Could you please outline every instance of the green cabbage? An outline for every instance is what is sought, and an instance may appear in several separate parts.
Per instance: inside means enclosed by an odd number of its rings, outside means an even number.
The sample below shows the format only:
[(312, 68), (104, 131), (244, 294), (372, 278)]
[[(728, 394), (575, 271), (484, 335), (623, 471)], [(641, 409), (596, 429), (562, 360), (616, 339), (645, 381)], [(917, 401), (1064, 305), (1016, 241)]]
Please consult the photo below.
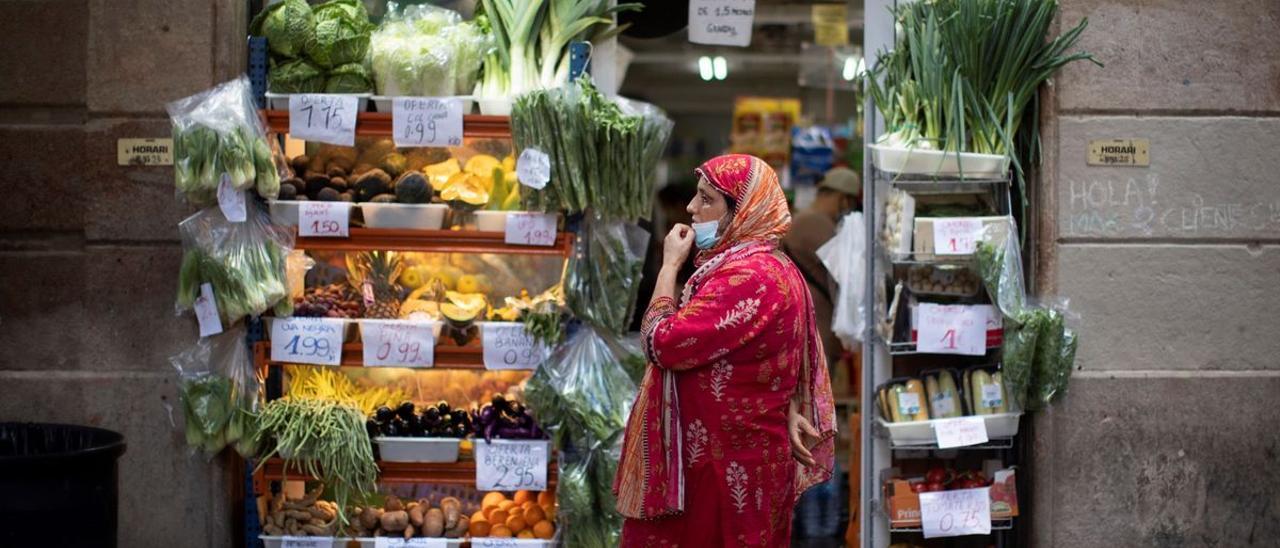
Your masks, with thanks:
[(366, 12), (361, 4), (357, 3), (352, 6), (348, 0), (336, 0), (317, 7), (314, 39), (307, 43), (305, 50), (308, 57), (319, 66), (329, 68), (350, 63), (362, 62), (368, 53), (372, 28)]
[(324, 87), (324, 93), (367, 93), (373, 88), (369, 71), (361, 63), (349, 63), (337, 67), (330, 71)]
[(267, 7), (256, 16), (251, 24), (251, 34), (255, 36), (263, 36), (267, 38), (269, 48), (275, 54), (286, 57), (298, 57), (312, 38), (315, 28), (313, 11), (305, 0), (284, 0), (283, 2)]
[(321, 69), (312, 63), (304, 59), (299, 59), (272, 66), (268, 76), (268, 90), (274, 93), (317, 93), (323, 91), (325, 84), (325, 76)]

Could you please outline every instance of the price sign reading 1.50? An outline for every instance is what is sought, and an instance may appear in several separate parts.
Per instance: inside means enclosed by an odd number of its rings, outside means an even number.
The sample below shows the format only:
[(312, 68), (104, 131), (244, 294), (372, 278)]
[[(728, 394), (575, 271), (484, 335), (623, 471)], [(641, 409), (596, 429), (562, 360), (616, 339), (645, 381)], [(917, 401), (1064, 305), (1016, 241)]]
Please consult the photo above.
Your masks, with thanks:
[(395, 97), (393, 101), (393, 136), (395, 145), (405, 147), (444, 147), (461, 146), (463, 134), (462, 100), (418, 97)]
[(430, 323), (412, 323), (396, 321), (381, 321), (364, 320), (361, 324), (362, 337), (364, 344), (363, 350), (364, 366), (432, 367), (434, 362), (434, 325)]
[(351, 203), (345, 202), (308, 202), (299, 202), (299, 235), (305, 237), (347, 237), (349, 233), (349, 226), (351, 207)]
[(289, 97), (290, 121), (290, 133), (293, 138), (308, 141), (315, 141), (342, 146), (354, 146), (357, 115), (359, 101), (355, 95), (321, 94), (294, 94)]
[(303, 363), (322, 365), (336, 365), (340, 363), (345, 322), (341, 319), (325, 318), (276, 318), (271, 322), (271, 360), (276, 362)]

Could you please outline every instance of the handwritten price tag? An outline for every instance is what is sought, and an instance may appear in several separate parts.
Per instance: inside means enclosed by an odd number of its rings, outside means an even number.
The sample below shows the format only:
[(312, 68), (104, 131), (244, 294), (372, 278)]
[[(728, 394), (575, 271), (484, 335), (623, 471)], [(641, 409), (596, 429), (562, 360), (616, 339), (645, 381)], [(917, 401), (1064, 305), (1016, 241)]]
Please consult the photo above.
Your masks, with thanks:
[(980, 307), (961, 305), (941, 305), (930, 303), (920, 303), (917, 309), (917, 348), (919, 352), (926, 353), (972, 355), (984, 355), (986, 348), (986, 328), (987, 312)]
[(935, 219), (933, 223), (934, 252), (938, 255), (969, 255), (975, 252), (977, 242), (981, 237), (983, 226), (981, 219), (971, 218), (947, 218), (943, 219)]
[(358, 97), (351, 95), (323, 94), (294, 94), (289, 97), (290, 122), (289, 133), (296, 139), (321, 142), (341, 146), (355, 146), (355, 132), (358, 110)]
[(483, 358), (486, 369), (492, 370), (535, 369), (549, 357), (550, 351), (542, 344), (535, 341), (525, 328), (524, 324), (515, 322), (487, 322), (482, 324)]
[(436, 147), (461, 146), (463, 134), (462, 100), (420, 97), (394, 97), (392, 114), (394, 143), (398, 147)]
[(349, 237), (349, 226), (351, 207), (351, 202), (313, 202), (307, 201), (299, 203), (299, 235), (305, 237), (309, 236), (320, 237)]
[(549, 442), (541, 440), (494, 440), (487, 442), (480, 440), (474, 444), (476, 467), (476, 488), (483, 491), (503, 491), (526, 490), (541, 491), (546, 489), (548, 464)]
[(285, 536), (281, 538), (281, 548), (331, 548), (334, 543), (333, 537), (299, 537)]
[(236, 190), (232, 184), (230, 175), (223, 172), (217, 191), (217, 198), (219, 206), (226, 219), (230, 222), (237, 223), (244, 222), (247, 217), (245, 195), (243, 191)]
[(523, 150), (517, 160), (517, 179), (526, 186), (536, 189), (543, 189), (550, 180), (551, 172), (550, 158), (546, 153), (538, 149), (530, 147)]
[(753, 24), (755, 0), (692, 0), (689, 4), (689, 41), (698, 44), (738, 46), (743, 47), (750, 45)]
[(414, 538), (410, 539), (386, 537), (376, 537), (375, 542), (375, 548), (448, 548), (448, 543), (445, 539), (433, 538)]
[(960, 536), (967, 535), (989, 535), (991, 531), (990, 502), (989, 488), (984, 488), (920, 493), (921, 518), (924, 538), (931, 538)]
[(557, 219), (556, 215), (552, 214), (518, 212), (508, 213), (504, 242), (515, 245), (550, 246), (555, 244)]
[(433, 366), (435, 341), (434, 327), (431, 323), (390, 321), (384, 322), (365, 320), (360, 323), (363, 343), (363, 361), (365, 366), (386, 366), (428, 368)]
[(933, 426), (937, 444), (940, 449), (978, 445), (989, 441), (984, 419), (980, 417), (961, 417), (948, 419), (938, 419), (933, 422)]
[(528, 544), (521, 544), (521, 541), (530, 542), (529, 539), (497, 538), (490, 537), (484, 538), (472, 537), (471, 542), (472, 548), (509, 548), (530, 545)]
[(271, 360), (277, 362), (300, 363), (323, 365), (338, 365), (340, 361), (345, 323), (343, 319), (327, 318), (277, 318), (271, 322)]
[(212, 287), (210, 283), (203, 283), (200, 287), (200, 295), (194, 302), (194, 308), (199, 327), (199, 337), (205, 337), (221, 333), (223, 330), (218, 309)]

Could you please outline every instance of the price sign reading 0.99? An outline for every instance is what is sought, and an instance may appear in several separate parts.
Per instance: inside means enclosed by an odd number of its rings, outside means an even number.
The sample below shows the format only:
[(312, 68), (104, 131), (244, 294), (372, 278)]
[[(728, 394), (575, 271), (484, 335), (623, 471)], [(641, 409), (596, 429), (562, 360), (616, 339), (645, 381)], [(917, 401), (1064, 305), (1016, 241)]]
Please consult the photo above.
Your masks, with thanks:
[(361, 326), (363, 345), (363, 361), (365, 366), (382, 366), (428, 368), (433, 366), (435, 341), (434, 326), (430, 323), (412, 323), (393, 321), (386, 322), (363, 320)]
[(519, 212), (520, 213), (508, 213), (504, 242), (508, 244), (532, 246), (551, 246), (555, 244), (557, 229), (557, 216), (553, 214)]
[(991, 533), (990, 500), (989, 487), (974, 489), (968, 489), (920, 493), (920, 501), (923, 536), (927, 538), (948, 537), (967, 535), (987, 535)]
[(418, 97), (394, 97), (393, 102), (393, 138), (396, 145), (402, 147), (444, 147), (461, 146), (463, 134), (463, 123), (462, 102), (457, 99), (449, 99)]
[(550, 353), (548, 348), (535, 340), (528, 332), (523, 323), (513, 322), (484, 322), (482, 326), (483, 357), (486, 370), (520, 370), (535, 369), (546, 360)]
[(289, 96), (290, 124), (289, 131), (293, 138), (308, 141), (314, 141), (349, 147), (355, 145), (355, 132), (358, 110), (358, 98), (353, 95), (319, 94), (294, 94)]
[(546, 489), (548, 464), (549, 442), (542, 440), (495, 440), (488, 441), (477, 441), (474, 445), (476, 465), (476, 481), (477, 489), (485, 491), (507, 491), (524, 490), (541, 491)]
[(351, 203), (345, 202), (316, 202), (307, 201), (299, 203), (299, 235), (305, 237), (348, 237), (351, 207)]
[(321, 365), (338, 365), (341, 359), (342, 345), (345, 326), (344, 320), (331, 318), (277, 318), (271, 322), (271, 360), (275, 362), (302, 363)]

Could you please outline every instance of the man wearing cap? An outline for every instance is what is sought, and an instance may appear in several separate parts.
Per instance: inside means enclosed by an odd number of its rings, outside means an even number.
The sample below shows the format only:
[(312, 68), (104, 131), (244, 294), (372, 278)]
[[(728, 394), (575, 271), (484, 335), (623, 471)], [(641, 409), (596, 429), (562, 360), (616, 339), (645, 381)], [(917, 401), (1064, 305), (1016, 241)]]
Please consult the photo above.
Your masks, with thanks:
[(813, 298), (816, 317), (829, 367), (837, 363), (843, 352), (843, 347), (839, 339), (832, 333), (833, 299), (836, 294), (836, 286), (816, 252), (819, 248), (836, 235), (838, 221), (845, 215), (854, 210), (861, 191), (861, 180), (857, 173), (847, 168), (838, 167), (827, 171), (818, 187), (816, 198), (809, 208), (794, 215), (790, 232), (782, 239), (782, 249), (794, 262), (807, 281)]

